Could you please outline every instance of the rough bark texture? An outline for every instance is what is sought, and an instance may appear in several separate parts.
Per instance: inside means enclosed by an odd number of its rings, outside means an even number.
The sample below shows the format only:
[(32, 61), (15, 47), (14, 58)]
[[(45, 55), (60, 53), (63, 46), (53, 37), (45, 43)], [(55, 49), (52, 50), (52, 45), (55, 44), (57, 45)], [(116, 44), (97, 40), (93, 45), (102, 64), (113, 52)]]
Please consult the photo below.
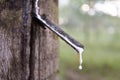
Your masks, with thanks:
[[(31, 15), (32, 7), (33, 5), (31, 0), (0, 0), (0, 80), (58, 80), (58, 75), (57, 77), (58, 69), (58, 41), (55, 34), (53, 34), (48, 28), (44, 29), (33, 20), (32, 19)], [(57, 22), (58, 11), (57, 10), (57, 0), (40, 0), (39, 2), (40, 10), (40, 14), (44, 14), (47, 15), (47, 18), (54, 22)], [(32, 0), (34, 1), (36, 0)]]

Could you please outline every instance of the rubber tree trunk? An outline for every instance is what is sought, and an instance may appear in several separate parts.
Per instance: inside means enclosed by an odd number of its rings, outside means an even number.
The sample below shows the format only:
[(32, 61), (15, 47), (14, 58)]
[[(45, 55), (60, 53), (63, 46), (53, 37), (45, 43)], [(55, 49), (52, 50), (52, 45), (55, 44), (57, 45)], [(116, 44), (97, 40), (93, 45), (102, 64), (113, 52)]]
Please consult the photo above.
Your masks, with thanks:
[[(44, 25), (38, 25), (38, 23), (33, 20), (31, 16), (32, 9), (34, 0), (0, 0), (0, 80), (58, 80), (58, 40), (55, 34), (48, 29), (47, 28), (45, 29), (41, 27)], [(57, 7), (57, 0), (39, 0), (40, 14), (44, 14), (48, 16), (46, 17), (52, 21), (57, 23), (58, 12)]]

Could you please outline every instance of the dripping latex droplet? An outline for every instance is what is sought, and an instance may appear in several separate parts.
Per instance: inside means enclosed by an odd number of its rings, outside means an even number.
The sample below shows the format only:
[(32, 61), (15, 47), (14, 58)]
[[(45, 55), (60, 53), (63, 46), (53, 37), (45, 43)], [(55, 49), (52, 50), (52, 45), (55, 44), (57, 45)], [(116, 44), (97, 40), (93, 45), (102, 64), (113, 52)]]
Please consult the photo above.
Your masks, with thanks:
[(82, 64), (83, 60), (82, 59), (82, 54), (83, 50), (82, 48), (78, 54), (80, 65), (79, 64), (79, 69), (82, 70)]

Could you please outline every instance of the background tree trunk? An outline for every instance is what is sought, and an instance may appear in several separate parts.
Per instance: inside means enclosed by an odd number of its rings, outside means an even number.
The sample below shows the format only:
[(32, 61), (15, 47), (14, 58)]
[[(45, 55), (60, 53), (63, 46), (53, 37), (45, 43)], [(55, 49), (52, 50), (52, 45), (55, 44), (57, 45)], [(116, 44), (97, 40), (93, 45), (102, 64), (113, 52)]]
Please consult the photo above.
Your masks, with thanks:
[[(0, 80), (58, 80), (58, 75), (57, 77), (58, 71), (58, 41), (55, 34), (53, 34), (48, 28), (44, 29), (38, 25), (35, 21), (32, 20), (31, 13), (33, 4), (32, 4), (31, 0), (0, 0)], [(58, 15), (57, 7), (58, 3), (57, 0), (39, 0), (40, 12), (40, 14), (44, 14), (52, 21), (57, 23), (57, 19)], [(32, 0), (34, 1), (36, 0)]]

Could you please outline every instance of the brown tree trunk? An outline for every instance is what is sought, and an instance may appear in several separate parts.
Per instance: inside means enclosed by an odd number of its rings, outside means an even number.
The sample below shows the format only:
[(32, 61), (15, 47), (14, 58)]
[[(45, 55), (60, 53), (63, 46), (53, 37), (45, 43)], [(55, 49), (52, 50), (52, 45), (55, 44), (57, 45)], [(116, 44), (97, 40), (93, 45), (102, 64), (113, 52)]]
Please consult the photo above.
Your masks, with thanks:
[[(39, 25), (33, 20), (32, 19), (31, 15), (33, 3), (31, 0), (0, 0), (0, 80), (58, 80), (58, 41), (55, 34), (48, 29), (44, 29)], [(48, 18), (54, 22), (57, 22), (58, 11), (57, 10), (57, 0), (39, 0), (40, 12), (40, 14), (44, 14), (47, 15), (47, 19)], [(36, 0), (32, 0), (34, 1)]]

